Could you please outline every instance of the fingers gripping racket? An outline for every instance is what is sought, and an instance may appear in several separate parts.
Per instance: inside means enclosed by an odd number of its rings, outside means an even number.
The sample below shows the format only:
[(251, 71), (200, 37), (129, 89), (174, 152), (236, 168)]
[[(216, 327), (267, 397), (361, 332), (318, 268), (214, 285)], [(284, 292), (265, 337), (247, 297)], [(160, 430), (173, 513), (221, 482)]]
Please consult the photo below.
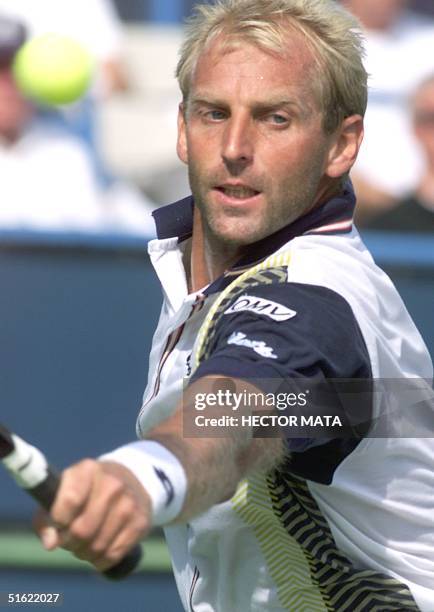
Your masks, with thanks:
[[(41, 451), (10, 432), (0, 423), (0, 459), (20, 487), (26, 490), (45, 510), (49, 511), (54, 501), (60, 482), (60, 478), (58, 474), (48, 463)], [(116, 565), (102, 573), (108, 578), (115, 580), (124, 578), (137, 567), (142, 555), (141, 547), (137, 545)]]

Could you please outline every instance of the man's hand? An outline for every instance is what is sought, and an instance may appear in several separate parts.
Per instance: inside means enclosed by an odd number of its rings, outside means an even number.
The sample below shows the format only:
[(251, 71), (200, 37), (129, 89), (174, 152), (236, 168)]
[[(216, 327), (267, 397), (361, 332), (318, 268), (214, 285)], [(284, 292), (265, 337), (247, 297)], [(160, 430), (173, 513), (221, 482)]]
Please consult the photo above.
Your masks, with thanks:
[(52, 550), (59, 546), (71, 551), (78, 558), (89, 561), (101, 572), (117, 564), (138, 541), (147, 535), (151, 527), (151, 502), (149, 496), (130, 470), (117, 463), (86, 459), (62, 472), (61, 484), (54, 503), (49, 514), (42, 511), (35, 516), (34, 527), (47, 550)]

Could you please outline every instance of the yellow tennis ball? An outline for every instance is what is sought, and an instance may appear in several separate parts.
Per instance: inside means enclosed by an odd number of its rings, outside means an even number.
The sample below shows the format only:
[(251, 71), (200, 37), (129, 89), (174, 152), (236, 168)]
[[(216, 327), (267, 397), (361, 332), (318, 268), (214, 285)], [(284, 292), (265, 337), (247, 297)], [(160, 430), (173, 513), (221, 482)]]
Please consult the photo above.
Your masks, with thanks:
[(37, 102), (49, 105), (60, 105), (72, 103), (84, 95), (88, 88), (92, 79), (94, 63), (90, 53), (78, 42), (70, 38), (55, 34), (48, 33), (35, 37), (23, 45), (15, 57), (12, 69), (17, 84), (25, 95)]

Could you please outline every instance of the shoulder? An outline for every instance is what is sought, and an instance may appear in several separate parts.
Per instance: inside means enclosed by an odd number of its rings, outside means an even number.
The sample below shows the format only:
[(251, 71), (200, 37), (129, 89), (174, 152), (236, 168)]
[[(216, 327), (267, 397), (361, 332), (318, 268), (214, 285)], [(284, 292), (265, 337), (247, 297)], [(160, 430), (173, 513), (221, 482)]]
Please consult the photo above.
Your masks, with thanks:
[(291, 257), (288, 269), (288, 281), (322, 286), (331, 290), (343, 297), (350, 305), (357, 318), (363, 317), (365, 309), (371, 310), (373, 304), (387, 297), (399, 297), (391, 281), (384, 271), (376, 264), (371, 254), (366, 247), (355, 228), (351, 233), (344, 236), (326, 236), (310, 235), (296, 238), (291, 246)]
[(320, 371), (327, 377), (341, 377), (370, 376), (370, 370), (368, 353), (356, 319), (348, 302), (340, 295), (327, 287), (301, 283), (287, 282), (273, 284), (267, 283), (244, 286), (244, 290), (228, 300), (208, 328), (206, 344), (198, 370), (200, 375), (211, 374), (256, 377), (262, 373), (270, 378), (288, 375), (292, 372), (310, 377), (315, 371)]

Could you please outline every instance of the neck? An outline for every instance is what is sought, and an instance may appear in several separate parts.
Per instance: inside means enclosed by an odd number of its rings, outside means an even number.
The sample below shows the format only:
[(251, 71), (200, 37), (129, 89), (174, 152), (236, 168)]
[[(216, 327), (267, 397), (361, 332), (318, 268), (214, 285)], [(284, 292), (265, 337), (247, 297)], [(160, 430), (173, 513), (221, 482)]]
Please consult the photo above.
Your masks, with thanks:
[[(194, 209), (192, 241), (190, 251), (186, 252), (186, 257), (190, 260), (185, 267), (187, 271), (189, 292), (197, 291), (211, 283), (223, 274), (241, 258), (245, 249), (241, 246), (224, 244), (207, 231), (200, 212), (197, 205)], [(301, 215), (297, 215), (294, 219), (288, 219), (288, 224), (303, 216), (333, 197), (341, 191), (341, 185), (340, 181), (325, 179), (319, 185), (317, 194), (311, 206), (306, 208)]]
[(241, 257), (242, 251), (239, 247), (222, 247), (222, 244), (213, 239), (205, 230), (200, 211), (196, 206), (194, 210), (192, 242), (191, 245), (191, 259), (189, 279), (189, 290), (194, 292), (209, 284), (218, 278)]

